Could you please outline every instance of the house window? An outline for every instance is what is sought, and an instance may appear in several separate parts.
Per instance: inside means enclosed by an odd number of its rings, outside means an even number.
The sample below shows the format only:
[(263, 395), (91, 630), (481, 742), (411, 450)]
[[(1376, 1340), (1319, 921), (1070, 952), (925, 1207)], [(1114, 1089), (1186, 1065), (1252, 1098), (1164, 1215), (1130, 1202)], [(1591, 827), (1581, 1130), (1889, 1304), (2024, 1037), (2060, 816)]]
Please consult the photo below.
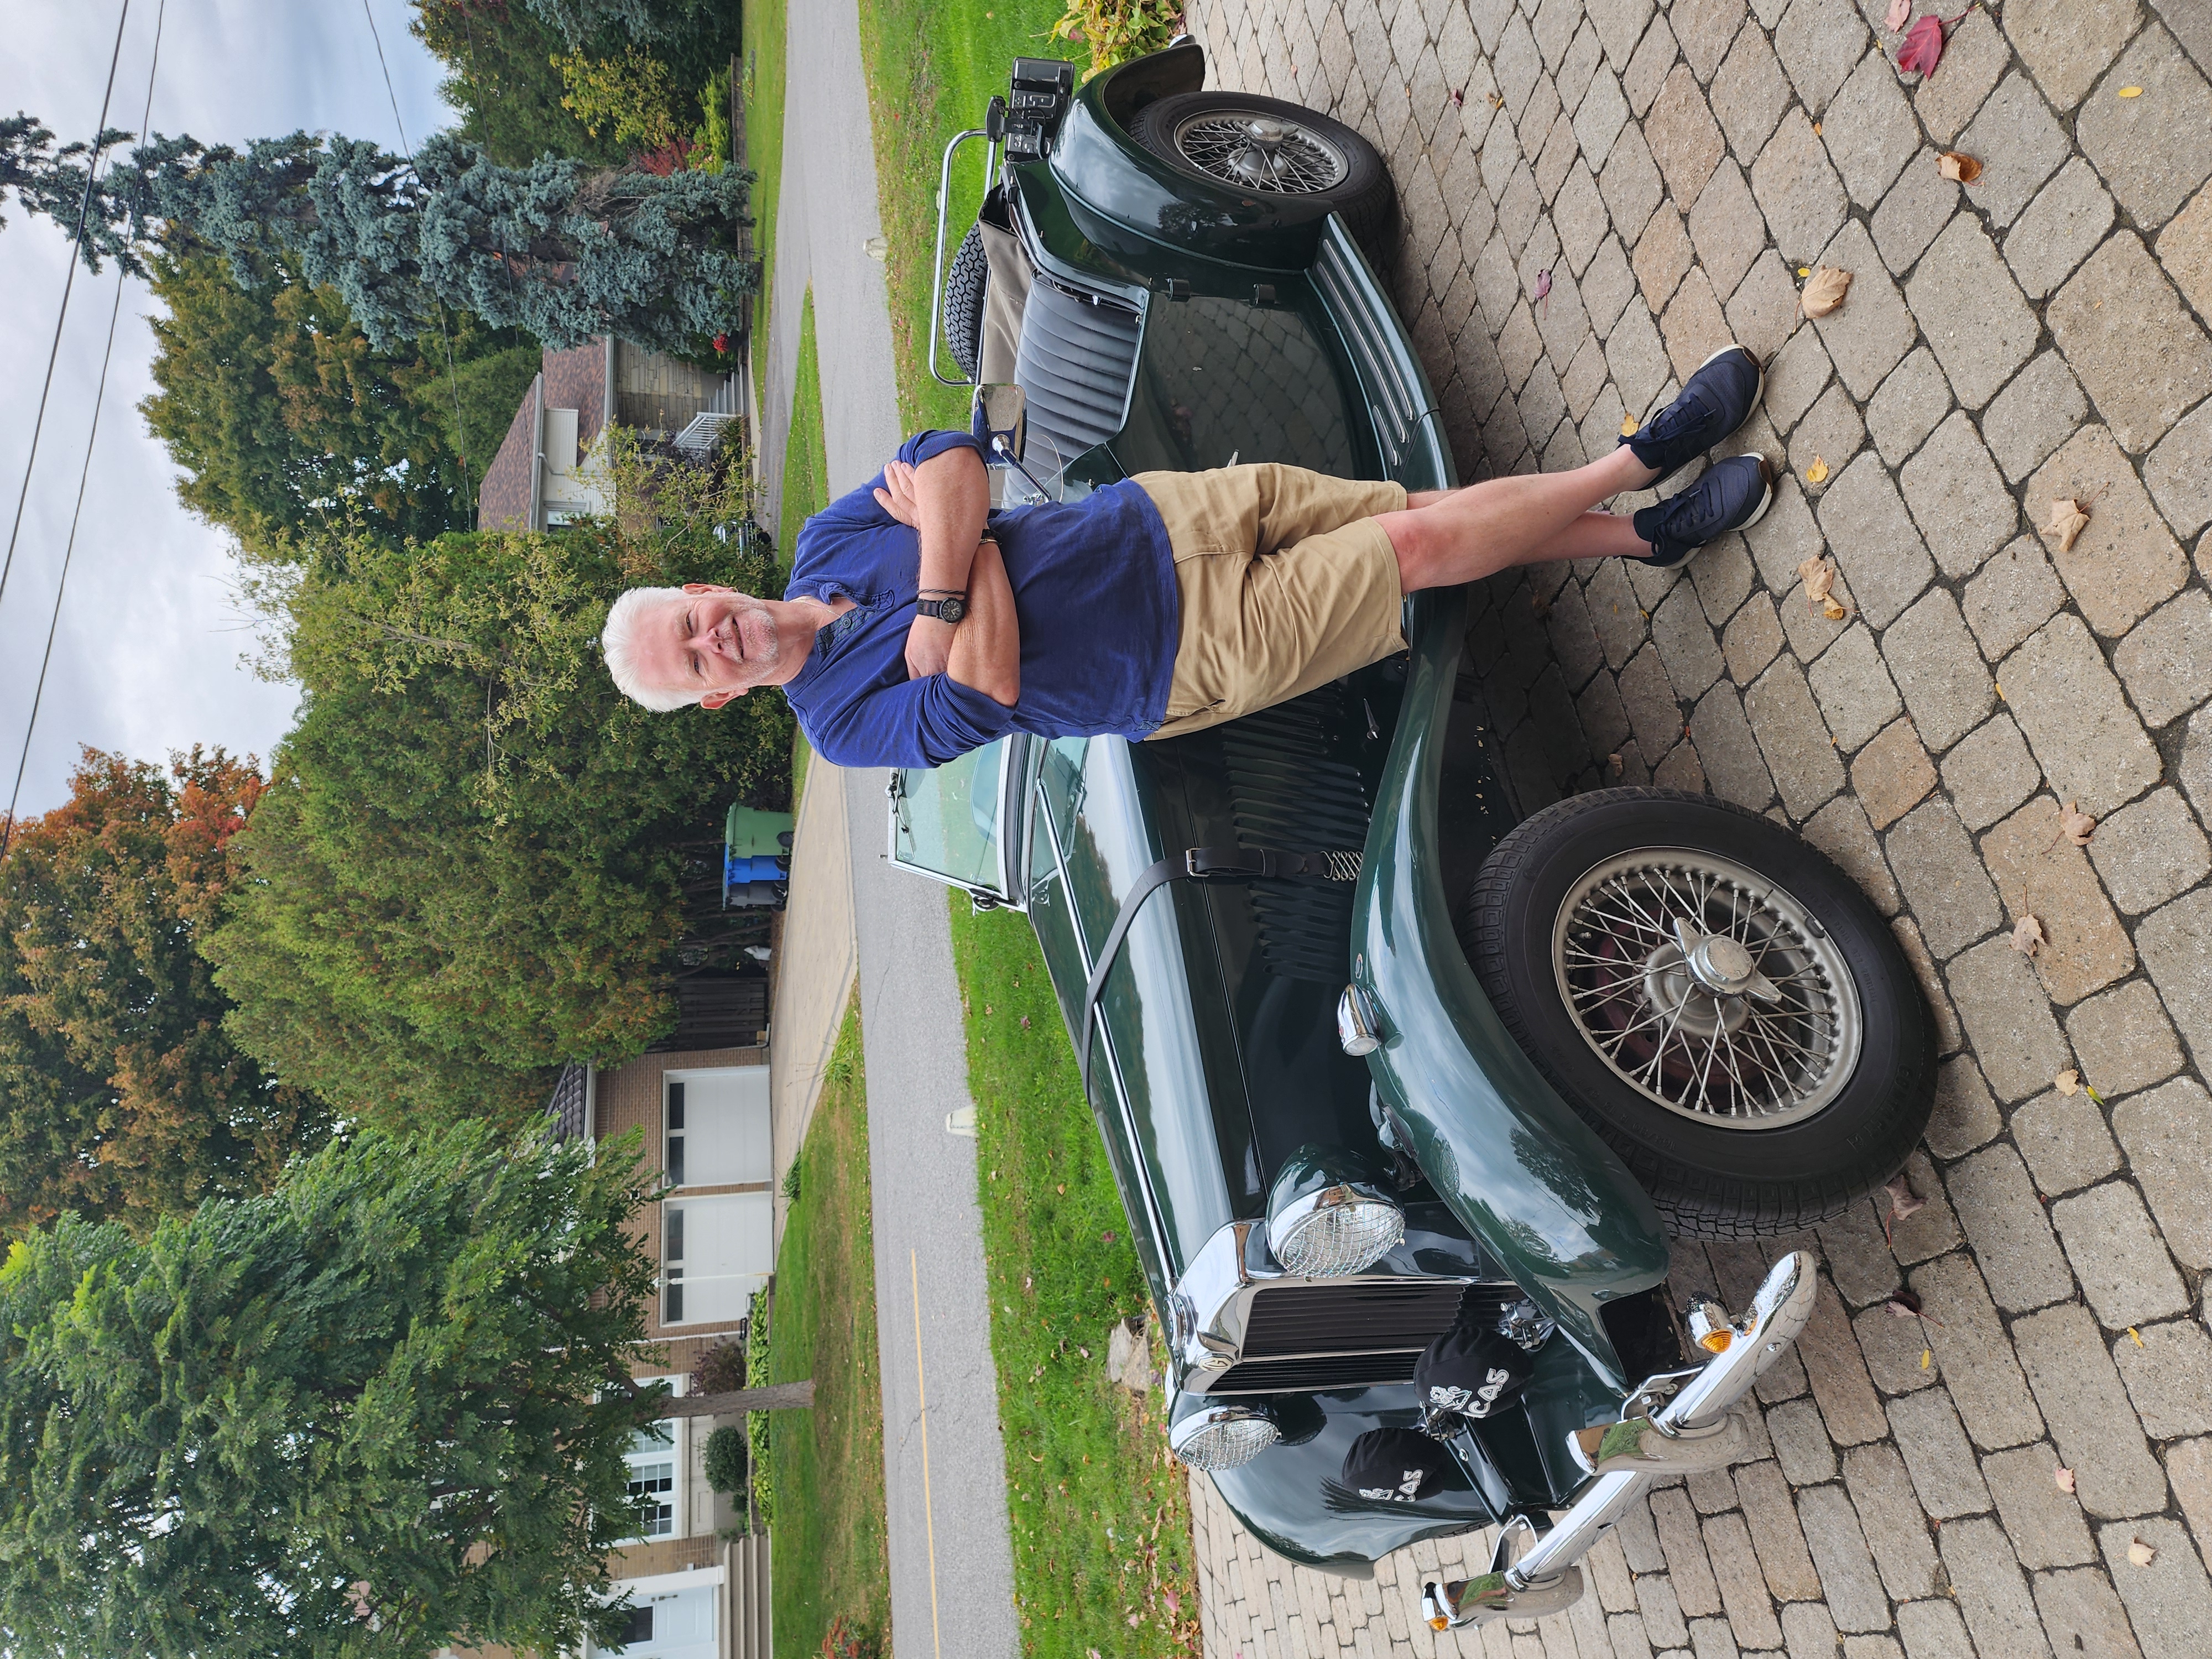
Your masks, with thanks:
[(653, 1603), (649, 1601), (629, 1608), (619, 1644), (624, 1648), (652, 1642), (654, 1635)]
[(643, 1522), (638, 1536), (649, 1540), (674, 1536), (677, 1529), (678, 1459), (673, 1424), (655, 1424), (635, 1431), (627, 1457), (629, 1468), (628, 1490), (632, 1498), (644, 1499)]
[(687, 1084), (683, 1080), (671, 1080), (666, 1084), (665, 1105), (665, 1169), (669, 1185), (679, 1187), (686, 1184), (686, 1151), (688, 1138), (686, 1118)]

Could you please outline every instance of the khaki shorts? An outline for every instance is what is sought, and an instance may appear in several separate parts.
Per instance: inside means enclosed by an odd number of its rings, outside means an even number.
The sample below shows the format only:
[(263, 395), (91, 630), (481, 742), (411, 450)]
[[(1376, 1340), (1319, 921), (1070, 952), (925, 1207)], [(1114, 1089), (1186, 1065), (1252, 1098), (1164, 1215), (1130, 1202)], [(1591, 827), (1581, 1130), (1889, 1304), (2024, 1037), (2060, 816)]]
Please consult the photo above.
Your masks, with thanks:
[(1151, 738), (1179, 736), (1281, 702), (1403, 649), (1400, 574), (1395, 550), (1375, 515), (1405, 509), (1407, 493), (1395, 483), (1346, 480), (1286, 465), (1267, 463), (1198, 472), (1150, 472), (1133, 478), (1156, 507), (1168, 531), (1181, 597), (1178, 647), (1165, 720)]

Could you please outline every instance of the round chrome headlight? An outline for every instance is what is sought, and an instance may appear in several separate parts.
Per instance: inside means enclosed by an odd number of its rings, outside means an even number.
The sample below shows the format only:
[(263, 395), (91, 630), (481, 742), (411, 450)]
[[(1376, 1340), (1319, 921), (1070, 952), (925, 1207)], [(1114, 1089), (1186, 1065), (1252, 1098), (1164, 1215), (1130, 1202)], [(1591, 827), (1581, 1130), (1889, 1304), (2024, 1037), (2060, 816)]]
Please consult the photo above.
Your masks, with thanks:
[(1263, 1410), (1246, 1405), (1215, 1405), (1199, 1412), (1175, 1425), (1170, 1431), (1170, 1450), (1189, 1468), (1208, 1473), (1236, 1468), (1252, 1461), (1280, 1439), (1280, 1429)]
[(1306, 1277), (1340, 1276), (1361, 1272), (1396, 1247), (1405, 1235), (1403, 1211), (1387, 1199), (1352, 1186), (1334, 1186), (1301, 1197), (1270, 1218), (1268, 1237), (1271, 1251), (1288, 1273)]

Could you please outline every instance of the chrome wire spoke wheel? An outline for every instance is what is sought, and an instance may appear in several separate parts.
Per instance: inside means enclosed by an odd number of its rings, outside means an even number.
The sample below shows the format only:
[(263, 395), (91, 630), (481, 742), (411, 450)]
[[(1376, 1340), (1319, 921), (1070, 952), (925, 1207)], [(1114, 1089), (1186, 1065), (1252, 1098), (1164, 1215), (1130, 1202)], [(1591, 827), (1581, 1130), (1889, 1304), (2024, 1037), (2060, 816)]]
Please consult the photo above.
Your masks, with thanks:
[(1194, 112), (1175, 127), (1172, 141), (1178, 154), (1194, 168), (1243, 189), (1287, 194), (1318, 194), (1334, 189), (1348, 177), (1351, 161), (1339, 147), (1318, 131), (1292, 118), (1231, 110)]
[(1559, 992), (1584, 1039), (1614, 1074), (1648, 1099), (1688, 1119), (1720, 1127), (1760, 1130), (1802, 1121), (1827, 1108), (1854, 1074), (1864, 1036), (1858, 986), (1828, 931), (1788, 891), (1750, 867), (1714, 853), (1662, 847), (1622, 854), (1595, 866), (1567, 890), (1553, 921), (1553, 960)]

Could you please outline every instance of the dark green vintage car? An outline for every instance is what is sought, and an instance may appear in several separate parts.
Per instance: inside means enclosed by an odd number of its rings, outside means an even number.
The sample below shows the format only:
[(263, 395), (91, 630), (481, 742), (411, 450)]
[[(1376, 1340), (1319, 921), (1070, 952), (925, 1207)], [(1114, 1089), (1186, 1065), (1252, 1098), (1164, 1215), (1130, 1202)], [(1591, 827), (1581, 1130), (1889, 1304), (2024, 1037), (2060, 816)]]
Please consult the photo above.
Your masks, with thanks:
[[(1785, 1251), (1742, 1313), (1668, 1300), (1668, 1232), (1740, 1237), (1799, 1229), (1878, 1188), (1916, 1145), (1932, 1102), (1933, 1026), (1907, 964), (1874, 908), (1831, 863), (1771, 822), (1706, 799), (1625, 788), (1579, 795), (1522, 820), (1485, 729), (1462, 591), (1412, 599), (1406, 653), (1266, 712), (1170, 742), (1010, 738), (945, 767), (892, 776), (893, 860), (1030, 916), (1042, 945), (1168, 1342), (1170, 1443), (1265, 1542), (1291, 1559), (1352, 1575), (1411, 1540), (1504, 1523), (1492, 1574), (1429, 1590), (1439, 1623), (1544, 1613), (1579, 1592), (1577, 1559), (1655, 1476), (1727, 1462), (1744, 1444), (1741, 1395), (1802, 1328), (1815, 1291), (1810, 1257)], [(1389, 253), (1395, 210), (1379, 158), (1356, 132), (1294, 106), (1202, 89), (1203, 58), (1187, 44), (1074, 86), (1066, 65), (1024, 59), (979, 137), (992, 143), (991, 192), (951, 272), (939, 330), (970, 378), (1020, 386), (1028, 436), (1012, 493), (1073, 494), (1141, 471), (1277, 459), (1429, 489), (1456, 483), (1432, 392), (1374, 268)], [(1510, 1338), (1532, 1370), (1516, 1407), (1484, 1420), (1422, 1411), (1413, 1368), (1440, 1333), (1472, 1325)], [(1346, 1482), (1346, 1454), (1363, 1433), (1418, 1425), (1450, 1449), (1452, 1476), (1417, 1502)]]

